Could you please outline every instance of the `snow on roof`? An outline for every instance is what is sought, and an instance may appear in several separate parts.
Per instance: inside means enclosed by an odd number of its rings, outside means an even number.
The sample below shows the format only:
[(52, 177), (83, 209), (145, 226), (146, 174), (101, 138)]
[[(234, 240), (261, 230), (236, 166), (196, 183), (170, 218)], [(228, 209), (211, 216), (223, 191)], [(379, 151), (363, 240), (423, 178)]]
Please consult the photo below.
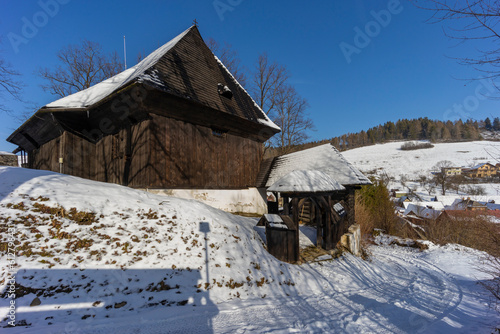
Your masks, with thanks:
[(443, 204), (446, 210), (460, 210), (465, 208), (465, 204), (468, 199), (472, 201), (481, 203), (486, 204), (492, 202), (496, 203), (500, 203), (500, 196), (491, 195), (479, 196), (471, 196), (467, 195), (466, 197), (462, 196), (456, 196), (449, 195), (447, 196), (436, 196), (437, 200)]
[(487, 163), (478, 164), (478, 165), (472, 167), (467, 169), (469, 171), (478, 169), (486, 165), (490, 165), (493, 166), (492, 164), (487, 162)]
[(434, 220), (438, 218), (441, 214), (443, 210), (437, 210), (417, 205), (410, 203), (406, 209), (404, 213), (405, 216), (411, 215), (412, 213), (421, 218), (432, 219)]
[(264, 214), (264, 215), (266, 219), (269, 223), (283, 223), (283, 221), (281, 217), (277, 214)]
[(259, 118), (257, 120), (259, 123), (281, 131), (281, 128), (274, 123), (270, 119), (267, 115), (255, 101), (251, 96), (245, 89), (236, 79), (232, 74), (226, 67), (218, 57), (214, 55), (215, 59), (228, 74), (233, 80), (250, 98), (254, 104), (254, 105), (262, 114), (264, 118), (265, 119)]
[(433, 201), (429, 202), (404, 202), (403, 204), (406, 209), (409, 205), (412, 205), (425, 208), (430, 208), (436, 210), (444, 210), (445, 208), (445, 206), (440, 202)]
[(100, 101), (122, 87), (136, 79), (140, 79), (144, 74), (145, 71), (151, 67), (164, 55), (182, 39), (192, 28), (191, 27), (159, 48), (136, 65), (104, 81), (86, 89), (60, 99), (46, 105), (45, 108), (84, 108), (92, 105)]
[(455, 200), (463, 198), (460, 196), (452, 196), (454, 195), (441, 196), (437, 195), (439, 196), (436, 196), (437, 201), (442, 203), (443, 204), (445, 208), (451, 207), (455, 201)]
[(270, 172), (266, 185), (268, 187), (274, 184), (278, 179), (291, 172), (297, 170), (317, 170), (327, 174), (334, 180), (343, 185), (362, 185), (371, 184), (368, 178), (364, 175), (343, 157), (341, 153), (331, 144), (326, 144), (301, 151), (277, 157)]
[(0, 155), (15, 155), (15, 154), (8, 152), (4, 151), (0, 151)]
[(287, 192), (328, 192), (345, 190), (345, 188), (327, 174), (317, 170), (297, 170), (289, 173), (282, 177), (269, 187), (268, 191)]

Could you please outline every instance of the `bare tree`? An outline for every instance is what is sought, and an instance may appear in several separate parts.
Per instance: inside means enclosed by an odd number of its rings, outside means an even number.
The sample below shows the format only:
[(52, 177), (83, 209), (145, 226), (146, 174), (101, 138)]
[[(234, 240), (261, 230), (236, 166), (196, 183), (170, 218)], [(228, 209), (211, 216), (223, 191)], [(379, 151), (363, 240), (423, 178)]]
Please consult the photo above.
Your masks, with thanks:
[(11, 111), (4, 103), (5, 99), (4, 95), (7, 95), (16, 100), (21, 101), (20, 94), (22, 88), (22, 84), (16, 79), (21, 75), (12, 68), (10, 64), (6, 63), (4, 59), (0, 58), (0, 100), (1, 98), (0, 107), (0, 111), (7, 112)]
[(419, 178), (419, 182), (421, 187), (426, 191), (430, 197), (434, 191), (436, 187), (436, 185), (432, 178), (429, 178), (425, 175), (420, 175)]
[(413, 0), (417, 7), (431, 11), (433, 14), (429, 21), (433, 23), (448, 23), (448, 29), (444, 31), (447, 36), (460, 42), (465, 42), (479, 40), (486, 40), (490, 41), (488, 49), (477, 49), (479, 53), (477, 57), (467, 58), (458, 58), (459, 62), (466, 65), (471, 65), (481, 72), (485, 73), (489, 77), (496, 77), (500, 76), (500, 47), (498, 47), (500, 39), (500, 8), (497, 0), (470, 0), (458, 1), (436, 0)]
[(266, 53), (259, 55), (253, 77), (252, 88), (252, 94), (256, 102), (267, 115), (271, 115), (280, 97), (278, 95), (283, 93), (286, 84), (289, 77), (289, 73), (285, 66), (281, 65), (276, 62), (270, 62)]
[(448, 182), (449, 184), (449, 188), (454, 191), (455, 191), (457, 195), (458, 195), (465, 180), (465, 178), (461, 175), (454, 175), (450, 177)]
[(245, 88), (247, 79), (237, 51), (233, 49), (231, 44), (225, 43), (221, 46), (217, 41), (212, 38), (208, 38), (207, 45), (212, 52), (216, 55), (231, 73), (236, 80)]
[(448, 173), (447, 175), (446, 169), (451, 167), (453, 166), (452, 162), (451, 162), (447, 160), (442, 160), (444, 161), (440, 161), (433, 167), (434, 181), (436, 185), (441, 187), (441, 189), (442, 195), (446, 195), (446, 190), (450, 189), (451, 181), (451, 177)]
[(39, 69), (38, 74), (48, 83), (41, 85), (44, 90), (60, 97), (63, 97), (88, 88), (98, 83), (119, 73), (123, 70), (123, 65), (116, 52), (107, 55), (103, 53), (101, 45), (98, 43), (84, 40), (81, 45), (70, 45), (59, 51), (57, 56), (59, 60), (60, 64), (53, 70), (46, 68)]
[[(308, 105), (307, 101), (298, 94), (294, 87), (288, 84), (289, 73), (285, 66), (269, 61), (267, 54), (263, 53), (258, 57), (255, 70), (252, 76), (251, 88), (251, 92), (256, 102), (263, 111), (282, 129), (282, 132), (275, 136), (265, 144), (267, 149), (271, 145), (277, 146), (279, 154), (289, 153), (291, 146), (301, 144), (309, 138), (308, 131), (313, 130), (314, 126), (312, 120), (308, 117), (307, 112)], [(237, 52), (232, 49), (231, 45), (225, 43), (223, 47), (213, 39), (209, 39), (207, 44), (211, 51), (219, 57), (219, 58), (238, 81), (244, 85), (246, 78), (243, 73), (243, 69), (240, 63)]]
[(309, 138), (308, 131), (315, 129), (312, 121), (308, 116), (306, 112), (309, 105), (305, 99), (301, 97), (293, 87), (289, 85), (285, 85), (277, 92), (276, 97), (273, 121), (283, 130), (281, 132), (274, 136), (271, 143), (280, 148), (279, 150), (281, 154), (287, 154), (292, 146), (301, 144)]

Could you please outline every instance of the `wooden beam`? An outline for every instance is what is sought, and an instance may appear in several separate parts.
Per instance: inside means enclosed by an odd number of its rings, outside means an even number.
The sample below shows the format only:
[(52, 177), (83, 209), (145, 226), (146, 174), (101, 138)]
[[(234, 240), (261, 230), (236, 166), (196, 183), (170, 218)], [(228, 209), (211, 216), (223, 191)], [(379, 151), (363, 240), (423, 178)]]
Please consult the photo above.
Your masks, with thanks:
[(323, 246), (323, 237), (322, 218), (322, 212), (320, 207), (318, 206), (313, 206), (315, 213), (315, 217), (317, 229), (317, 239), (316, 246), (322, 248)]
[(325, 248), (326, 250), (330, 250), (334, 248), (333, 246), (332, 235), (332, 225), (331, 212), (332, 208), (331, 197), (327, 195), (326, 202), (327, 200), (327, 205), (325, 208), (326, 221), (325, 232)]
[(289, 198), (286, 196), (281, 197), (283, 198), (283, 207), (284, 213), (285, 215), (289, 215), (290, 214), (289, 207)]
[(297, 197), (292, 199), (292, 204), (293, 220), (296, 230), (296, 243), (294, 248), (295, 254), (296, 259), (299, 260), (299, 216), (298, 205), (299, 201)]

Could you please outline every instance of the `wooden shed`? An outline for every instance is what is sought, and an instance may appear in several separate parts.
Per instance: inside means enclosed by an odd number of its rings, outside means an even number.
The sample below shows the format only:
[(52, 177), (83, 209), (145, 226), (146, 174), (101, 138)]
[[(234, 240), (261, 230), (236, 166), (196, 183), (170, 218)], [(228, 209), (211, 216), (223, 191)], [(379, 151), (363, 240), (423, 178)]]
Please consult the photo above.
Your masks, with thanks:
[(49, 170), (100, 181), (116, 183), (137, 188), (158, 189), (240, 189), (255, 187), (263, 152), (263, 143), (280, 130), (257, 105), (221, 62), (213, 54), (204, 42), (196, 26), (188, 29), (155, 51), (135, 66), (94, 86), (46, 105), (9, 136), (8, 141), (17, 145), (29, 155), (28, 164), (30, 168)]

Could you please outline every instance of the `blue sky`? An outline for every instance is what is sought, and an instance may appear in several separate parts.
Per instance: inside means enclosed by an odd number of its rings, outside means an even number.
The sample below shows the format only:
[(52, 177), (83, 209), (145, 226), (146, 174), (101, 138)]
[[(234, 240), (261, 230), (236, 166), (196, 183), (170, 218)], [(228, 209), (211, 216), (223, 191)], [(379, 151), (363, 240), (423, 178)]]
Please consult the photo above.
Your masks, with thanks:
[[(139, 1), (118, 0), (104, 1), (57, 0), (24, 1), (0, 0), (0, 29), (2, 56), (23, 76), (19, 79), (25, 84), (23, 98), (41, 107), (57, 98), (40, 89), (41, 80), (34, 72), (41, 67), (53, 67), (57, 64), (56, 55), (61, 48), (70, 44), (77, 44), (86, 39), (102, 44), (106, 52), (116, 51), (123, 56), (123, 36), (126, 35), (128, 64), (132, 67), (139, 52), (148, 54), (186, 29), (197, 19), (202, 37), (229, 43), (238, 51), (243, 64), (248, 70), (252, 69), (259, 54), (266, 51), (270, 58), (288, 67), (297, 90), (310, 102), (309, 113), (318, 129), (310, 134), (314, 140), (324, 139), (350, 132), (357, 132), (387, 121), (396, 121), (401, 118), (428, 117), (432, 119), (453, 120), (458, 117), (480, 119), (498, 116), (499, 101), (483, 98), (489, 91), (488, 83), (461, 79), (479, 78), (480, 74), (472, 69), (458, 64), (453, 58), (474, 55), (476, 48), (487, 45), (470, 44), (460, 45), (444, 36), (441, 25), (425, 23), (431, 13), (416, 8), (407, 1), (342, 1), (338, 0), (309, 3), (301, 1), (222, 0), (186, 1), (155, 0)], [(12, 151), (15, 147), (4, 140), (21, 123), (17, 119), (0, 113), (0, 150)], [(15, 111), (26, 111), (26, 105), (11, 100), (5, 94), (3, 102)], [(357, 47), (348, 63), (341, 46)], [(37, 31), (23, 35), (23, 28), (28, 23), (38, 23)], [(9, 39), (13, 34), (25, 38), (22, 43), (15, 45)], [(391, 16), (382, 15), (383, 22), (379, 23), (373, 14), (382, 12)], [(44, 4), (49, 4), (49, 15), (42, 15)], [(363, 32), (365, 38), (357, 37), (359, 31)]]

